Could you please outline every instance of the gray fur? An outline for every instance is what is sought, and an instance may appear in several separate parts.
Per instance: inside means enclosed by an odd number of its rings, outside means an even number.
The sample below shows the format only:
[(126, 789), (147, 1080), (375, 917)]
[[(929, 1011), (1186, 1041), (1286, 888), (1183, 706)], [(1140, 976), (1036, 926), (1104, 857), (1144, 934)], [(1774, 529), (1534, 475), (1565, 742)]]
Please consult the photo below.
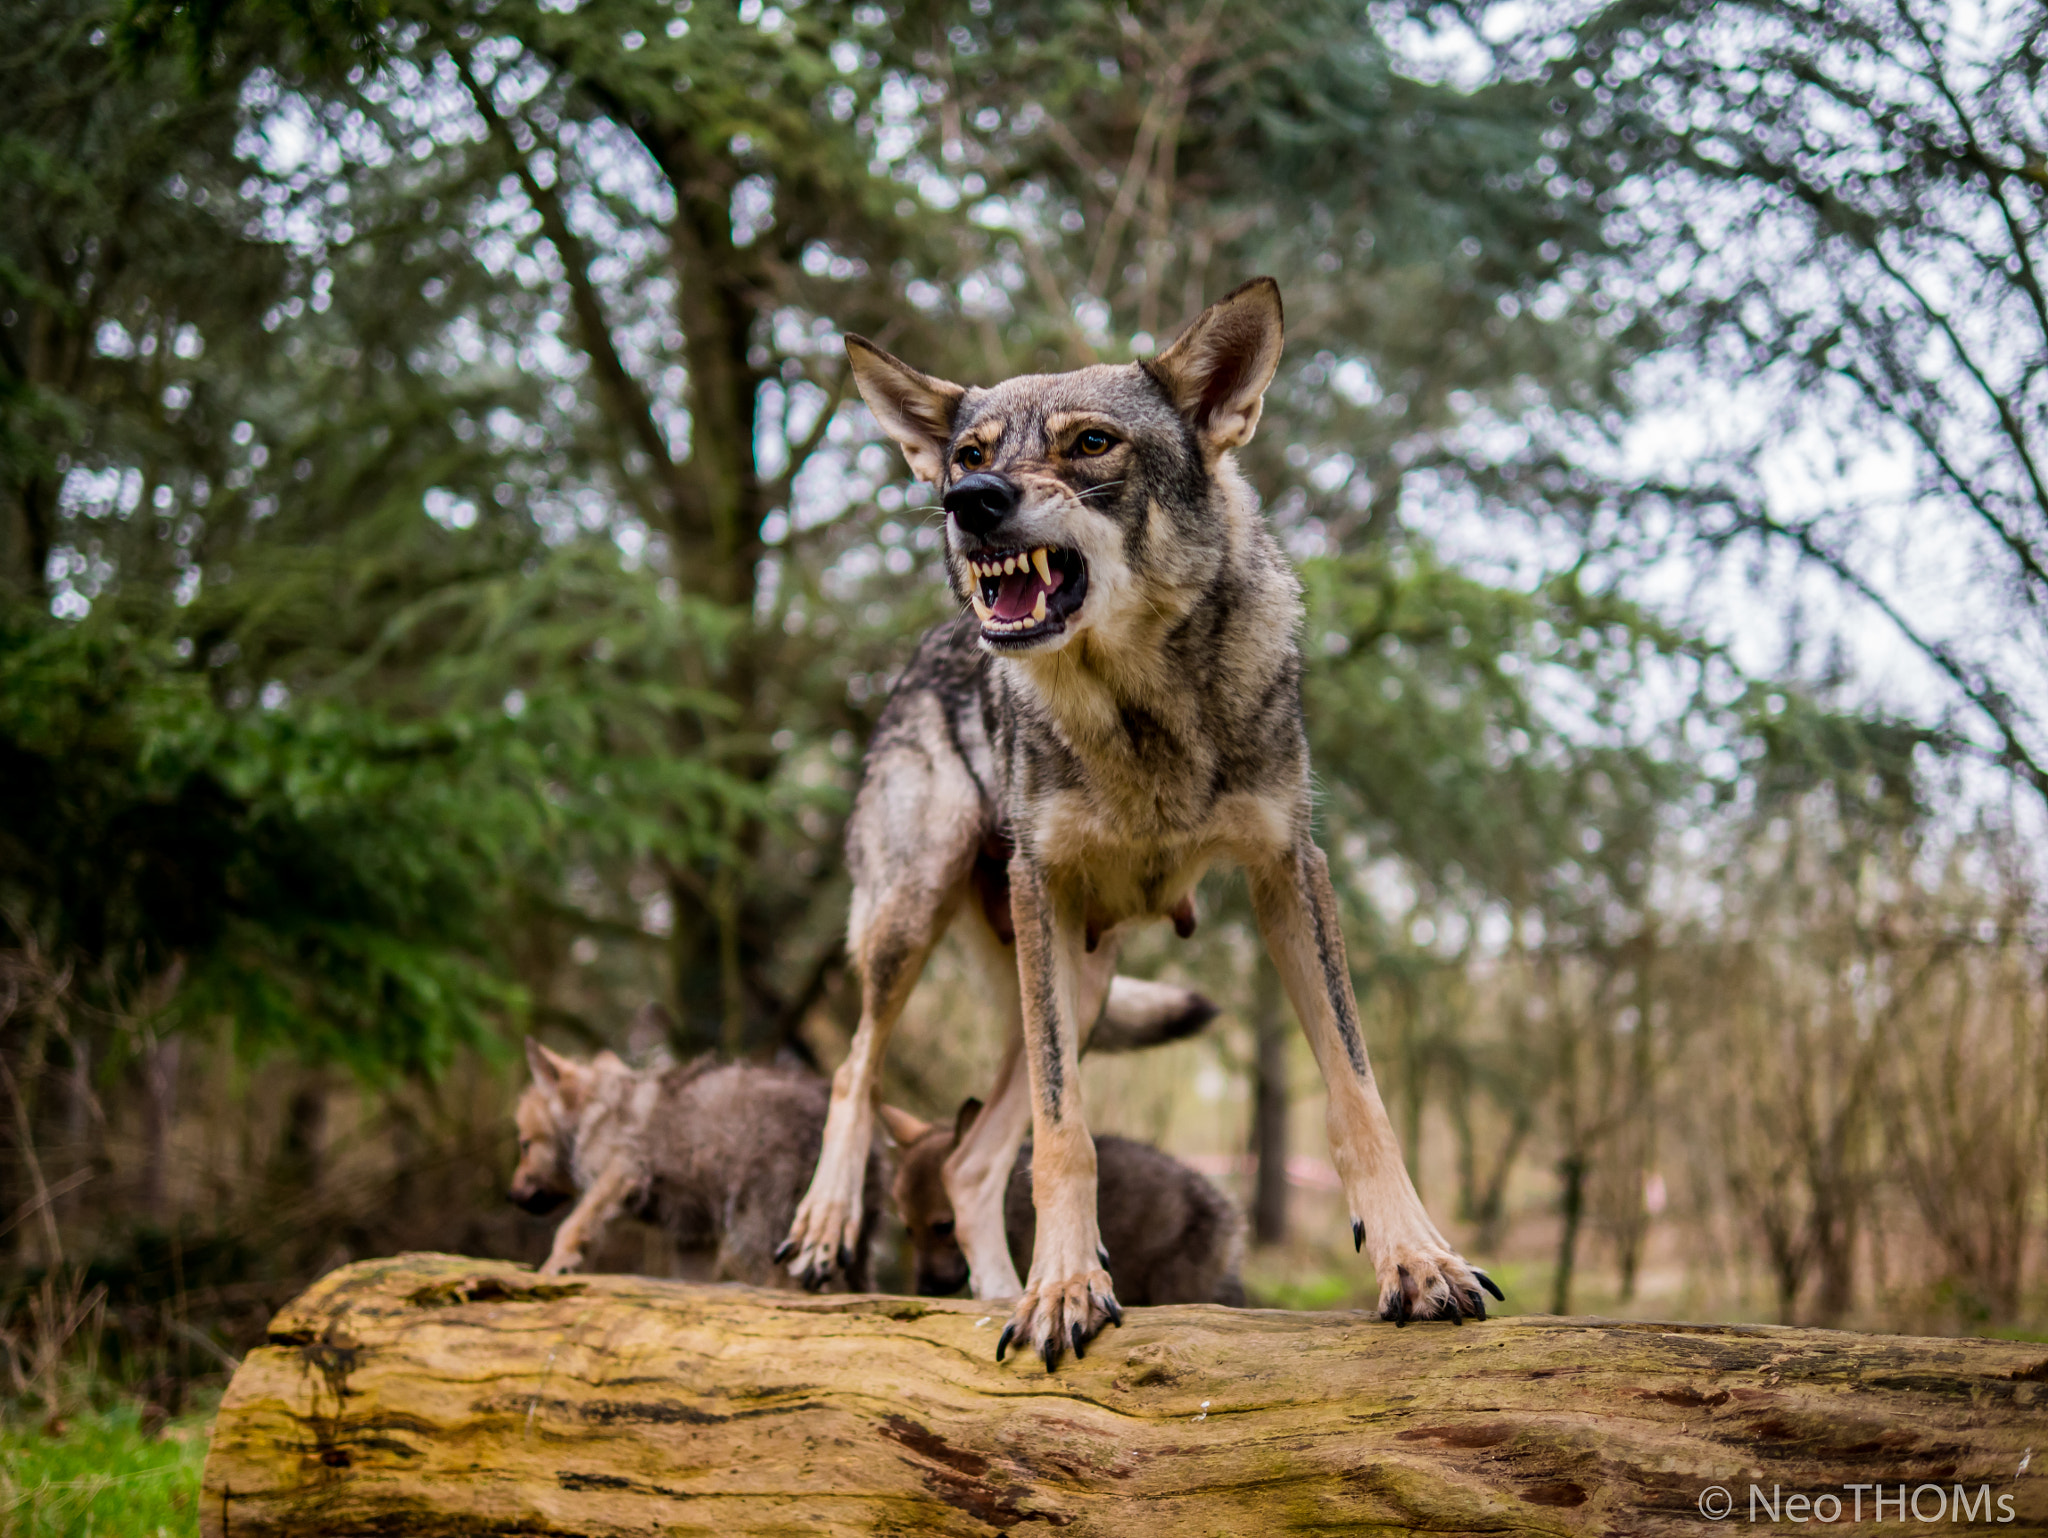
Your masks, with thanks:
[[(544, 1084), (539, 1073), (518, 1108), (523, 1157), (511, 1194), (534, 1211), (592, 1191), (610, 1168), (626, 1171), (616, 1200), (583, 1219), (571, 1266), (619, 1211), (663, 1228), (681, 1251), (715, 1250), (718, 1278), (788, 1288), (796, 1283), (773, 1259), (818, 1158), (827, 1111), (828, 1086), (814, 1075), (791, 1069), (699, 1059), (680, 1065), (631, 1070), (607, 1054), (589, 1066), (553, 1059), (558, 1085)], [(869, 1289), (869, 1248), (885, 1178), (881, 1156), (869, 1157), (865, 1188), (868, 1214), (844, 1280), (853, 1291)]]
[[(1052, 1366), (1121, 1313), (1098, 1261), (1097, 1160), (1074, 1089), (1078, 1058), (1107, 996), (1121, 927), (1158, 919), (1190, 932), (1196, 883), (1219, 860), (1244, 867), (1261, 931), (1326, 1076), (1333, 1157), (1390, 1319), (1483, 1316), (1479, 1279), (1432, 1225), (1408, 1175), (1365, 1054), (1327, 862), (1312, 840), (1309, 759), (1301, 709), (1300, 586), (1232, 456), (1254, 432), (1283, 341), (1278, 286), (1255, 279), (1207, 310), (1157, 359), (967, 388), (928, 377), (858, 338), (848, 338), (849, 363), (865, 401), (948, 509), (946, 564), (955, 593), (974, 612), (927, 634), (886, 708), (865, 761), (847, 839), (853, 885), (848, 948), (862, 979), (862, 1021), (835, 1083), (824, 1153), (790, 1232), (798, 1273), (818, 1280), (861, 1213), (856, 1183), (889, 1032), (932, 945), (962, 910), (981, 918), (993, 937), (971, 941), (985, 968), (990, 1012), (1006, 1020), (1008, 1044), (986, 1112), (942, 1162), (977, 1297), (1020, 1296), (996, 1354), (1016, 1340)], [(998, 1211), (1023, 1130), (1027, 1076), (1038, 1220), (1030, 1280), (1019, 1288)], [(1005, 978), (999, 943), (1013, 943), (1015, 974)]]

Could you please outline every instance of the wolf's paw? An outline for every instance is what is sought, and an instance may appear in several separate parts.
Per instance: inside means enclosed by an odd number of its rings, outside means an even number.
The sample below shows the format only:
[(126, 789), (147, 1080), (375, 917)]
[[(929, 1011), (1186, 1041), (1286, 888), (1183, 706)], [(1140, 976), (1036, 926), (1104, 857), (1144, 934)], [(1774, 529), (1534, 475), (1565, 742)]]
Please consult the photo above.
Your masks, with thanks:
[[(1448, 1320), (1461, 1325), (1467, 1317), (1482, 1321), (1487, 1316), (1483, 1291), (1502, 1301), (1503, 1295), (1491, 1278), (1471, 1266), (1441, 1242), (1424, 1240), (1389, 1247), (1385, 1254), (1374, 1254), (1374, 1265), (1380, 1285), (1379, 1317), (1400, 1326), (1412, 1320)], [(1353, 1219), (1354, 1244), (1364, 1247), (1364, 1225)]]
[(997, 1361), (1002, 1361), (1013, 1342), (1023, 1346), (1043, 1359), (1048, 1373), (1054, 1370), (1069, 1347), (1077, 1359), (1084, 1357), (1086, 1344), (1107, 1324), (1121, 1325), (1123, 1312), (1113, 1295), (1111, 1279), (1107, 1271), (1098, 1267), (1063, 1278), (1032, 1281), (1023, 1293), (997, 1344)]
[(852, 1274), (863, 1216), (859, 1199), (822, 1198), (814, 1191), (805, 1197), (794, 1217), (789, 1235), (773, 1254), (775, 1263), (787, 1262), (789, 1274), (797, 1278), (807, 1290), (818, 1291), (830, 1283), (836, 1269), (842, 1276)]

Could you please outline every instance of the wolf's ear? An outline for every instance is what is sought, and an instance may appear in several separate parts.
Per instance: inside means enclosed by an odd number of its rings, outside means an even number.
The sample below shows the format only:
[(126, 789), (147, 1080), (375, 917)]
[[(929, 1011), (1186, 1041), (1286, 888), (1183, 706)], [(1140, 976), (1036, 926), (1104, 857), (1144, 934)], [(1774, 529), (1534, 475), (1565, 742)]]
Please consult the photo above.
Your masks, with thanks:
[(906, 1148), (920, 1140), (931, 1131), (931, 1123), (922, 1120), (909, 1113), (889, 1104), (879, 1104), (878, 1112), (895, 1143), (901, 1148)]
[(582, 1065), (551, 1050), (530, 1036), (526, 1041), (526, 1054), (535, 1083), (550, 1100), (565, 1104), (581, 1090), (587, 1070)]
[(532, 1036), (525, 1040), (525, 1053), (535, 1082), (545, 1088), (558, 1089), (565, 1068), (570, 1066), (568, 1061), (549, 1049)]
[(946, 447), (953, 435), (953, 424), (966, 388), (923, 374), (858, 335), (848, 335), (845, 340), (850, 367), (861, 396), (885, 431), (902, 448), (913, 474), (923, 481), (935, 485), (941, 480)]
[(1213, 455), (1249, 442), (1260, 418), (1263, 394), (1278, 367), (1285, 335), (1279, 285), (1268, 276), (1248, 282), (1202, 312), (1165, 352), (1143, 364), (1194, 428), (1205, 451)]
[(955, 1130), (955, 1139), (956, 1143), (965, 1138), (983, 1108), (982, 1103), (978, 1099), (970, 1097), (963, 1102), (956, 1117)]

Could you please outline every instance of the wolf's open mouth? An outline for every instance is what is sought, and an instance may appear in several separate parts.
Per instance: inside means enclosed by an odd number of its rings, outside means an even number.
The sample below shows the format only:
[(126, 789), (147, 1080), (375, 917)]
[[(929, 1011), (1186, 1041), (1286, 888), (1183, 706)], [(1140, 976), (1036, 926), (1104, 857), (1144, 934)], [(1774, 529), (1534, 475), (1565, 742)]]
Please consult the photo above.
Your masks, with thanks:
[(1086, 563), (1078, 552), (1049, 546), (972, 558), (967, 562), (974, 589), (972, 600), (986, 640), (999, 644), (1033, 640), (1063, 629), (1067, 618), (1081, 606), (1087, 587)]

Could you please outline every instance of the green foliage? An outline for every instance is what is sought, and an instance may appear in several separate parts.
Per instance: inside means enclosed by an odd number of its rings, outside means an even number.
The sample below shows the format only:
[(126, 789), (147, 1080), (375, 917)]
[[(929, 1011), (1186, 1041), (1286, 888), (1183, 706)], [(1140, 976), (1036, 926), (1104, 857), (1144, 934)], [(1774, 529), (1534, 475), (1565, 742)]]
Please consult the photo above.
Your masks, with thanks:
[(1697, 691), (1713, 654), (1616, 595), (1590, 592), (1569, 572), (1530, 592), (1504, 592), (1444, 564), (1422, 540), (1307, 563), (1304, 573), (1309, 600), (1307, 714), (1329, 822), (1341, 847), (1347, 829), (1364, 833), (1370, 856), (1397, 855), (1421, 884), (1421, 899), (1473, 906), (1495, 900), (1540, 914), (1560, 936), (1600, 928), (1596, 915), (1611, 900), (1639, 901), (1671, 808), (1699, 779), (1681, 731), (1686, 713), (1664, 718), (1642, 708), (1645, 690), (1658, 683), (1693, 692), (1693, 713), (1714, 717)]
[[(687, 1045), (764, 1046), (785, 1036), (834, 963), (844, 895), (835, 851), (855, 753), (914, 635), (946, 611), (928, 506), (847, 392), (837, 337), (857, 328), (930, 368), (970, 379), (1144, 352), (1214, 292), (1260, 269), (1281, 277), (1295, 339), (1247, 461), (1278, 531), (1313, 564), (1310, 703), (1333, 843), (1396, 853), (1433, 900), (1534, 911), (1562, 935), (1640, 897), (1669, 806), (1696, 783), (1671, 717), (1702, 712), (1704, 655), (1589, 580), (1543, 572), (1488, 582), (1439, 560), (1423, 530), (1447, 512), (1512, 506), (1592, 517), (1602, 503), (1574, 439), (1620, 421), (1622, 372), (1658, 334), (1582, 274), (1611, 256), (1618, 193), (1645, 118), (1551, 60), (1463, 89), (1417, 78), (1372, 18), (1331, 0), (1248, 7), (673, 6), (640, 0), (450, 7), (131, 2), (125, 75), (109, 51), (110, 12), (77, 0), (13, 27), (47, 62), (24, 76), (17, 156), (48, 203), (21, 202), (9, 338), (55, 327), (80, 363), (69, 373), (18, 355), (13, 586), (158, 660), (115, 692), (137, 712), (91, 794), (43, 757), (63, 822), (36, 929), (130, 1002), (183, 957), (182, 1011), (231, 1010), (251, 1037), (394, 1064), (437, 1060), (518, 997), (585, 1023), (593, 1006), (562, 957), (595, 938), (622, 975), (660, 976)], [(181, 908), (134, 876), (97, 884), (86, 810), (129, 763), (162, 779), (142, 802), (207, 850), (206, 902)], [(1676, 699), (1661, 725), (1628, 716), (1647, 682)], [(144, 725), (158, 689), (179, 689), (180, 730)], [(110, 108), (52, 88), (74, 77), (102, 81)]]
[[(46, 953), (82, 963), (79, 984), (103, 1009), (167, 1013), (170, 1022), (225, 1015), (251, 1050), (283, 1047), (380, 1077), (433, 1067), (523, 1006), (506, 931), (526, 892), (553, 892), (570, 857), (676, 847), (678, 833), (711, 848), (724, 836), (724, 784), (714, 763), (675, 761), (627, 735), (634, 716), (674, 708), (678, 690), (614, 672), (624, 711), (600, 689), (572, 688), (542, 674), (521, 708), (462, 700), (413, 719), (330, 701), (222, 705), (203, 669), (117, 625), (56, 626), (17, 618), (0, 636), (0, 796), (16, 809), (0, 838), (0, 886), (9, 914)], [(512, 614), (528, 644), (546, 627), (549, 584), (535, 579)], [(675, 645), (674, 630), (656, 622), (642, 647)]]

